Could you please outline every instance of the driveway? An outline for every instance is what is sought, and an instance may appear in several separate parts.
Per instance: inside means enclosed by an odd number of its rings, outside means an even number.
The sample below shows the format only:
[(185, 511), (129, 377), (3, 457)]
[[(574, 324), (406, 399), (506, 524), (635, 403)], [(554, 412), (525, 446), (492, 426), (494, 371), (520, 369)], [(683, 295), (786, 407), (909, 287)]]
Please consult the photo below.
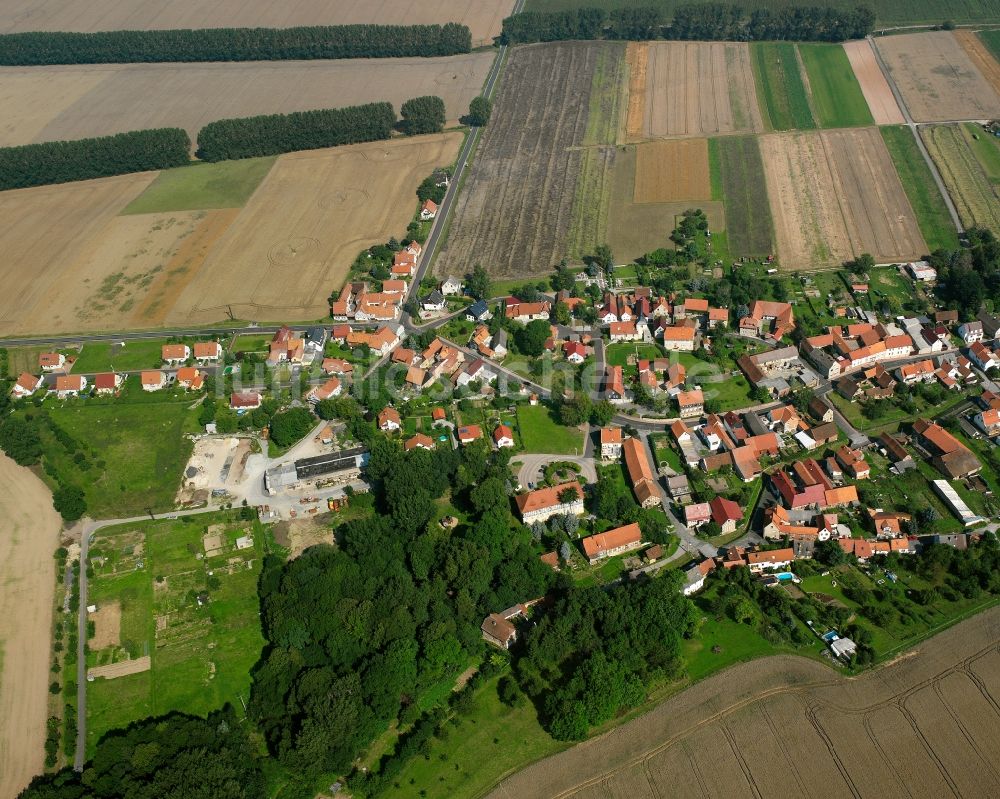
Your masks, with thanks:
[(580, 456), (572, 456), (556, 454), (523, 454), (515, 457), (522, 462), (518, 472), (518, 479), (521, 485), (526, 488), (530, 485), (538, 485), (542, 478), (542, 470), (545, 465), (555, 462), (569, 462), (577, 464), (582, 468), (580, 472), (590, 483), (595, 483), (597, 479), (596, 469), (592, 458)]

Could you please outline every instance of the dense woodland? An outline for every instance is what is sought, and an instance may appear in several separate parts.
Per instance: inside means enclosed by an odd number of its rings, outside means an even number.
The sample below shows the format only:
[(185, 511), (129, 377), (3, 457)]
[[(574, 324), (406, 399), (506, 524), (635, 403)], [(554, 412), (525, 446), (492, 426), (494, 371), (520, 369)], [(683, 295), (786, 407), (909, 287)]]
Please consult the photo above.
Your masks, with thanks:
[(467, 26), (449, 23), (444, 25), (418, 25), (406, 26), (366, 24), (358, 25), (298, 27), (281, 29), (256, 28), (154, 30), (132, 30), (86, 33), (56, 32), (31, 32), (0, 35), (0, 65), (44, 65), (98, 63), (246, 61), (445, 56), (471, 52), (471, 34)]
[(661, 38), (676, 40), (723, 40), (732, 41), (755, 40), (838, 41), (862, 38), (874, 29), (875, 17), (872, 9), (861, 7), (848, 11), (817, 7), (806, 7), (776, 10), (758, 8), (751, 12), (738, 5), (719, 3), (679, 6), (669, 22), (661, 9), (653, 7), (606, 10), (599, 8), (584, 8), (559, 12), (524, 12), (504, 19), (501, 42), (511, 44), (564, 40), (616, 39), (621, 40), (645, 40)]
[(931, 255), (930, 262), (938, 272), (938, 297), (951, 307), (958, 309), (964, 320), (973, 318), (986, 302), (993, 310), (1000, 309), (1000, 242), (992, 231), (982, 228), (970, 228), (965, 233), (966, 243), (956, 251), (940, 250)]
[(395, 111), (390, 103), (384, 102), (350, 107), (219, 120), (208, 124), (198, 134), (198, 158), (209, 162), (253, 157), (385, 139), (390, 137), (396, 121)]
[(50, 142), (13, 147), (0, 148), (0, 190), (60, 183), (180, 166), (188, 163), (191, 143), (187, 133), (182, 129), (165, 128), (131, 132), (96, 138)]

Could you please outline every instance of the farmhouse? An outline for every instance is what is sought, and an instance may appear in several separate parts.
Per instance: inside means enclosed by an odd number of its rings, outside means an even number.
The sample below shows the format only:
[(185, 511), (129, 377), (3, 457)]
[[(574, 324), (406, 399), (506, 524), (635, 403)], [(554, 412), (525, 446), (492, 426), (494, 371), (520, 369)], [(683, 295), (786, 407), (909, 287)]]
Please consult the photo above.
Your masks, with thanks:
[(970, 476), (978, 473), (982, 467), (975, 455), (963, 444), (950, 433), (938, 424), (924, 419), (917, 419), (913, 425), (914, 432), (918, 437), (919, 442), (931, 455), (933, 465), (950, 480)]
[(739, 332), (741, 336), (758, 337), (763, 337), (768, 340), (776, 342), (795, 329), (793, 307), (788, 303), (756, 300), (750, 309), (750, 314), (739, 321)]
[(907, 262), (906, 270), (913, 280), (919, 282), (932, 282), (936, 280), (937, 276), (936, 270), (926, 261)]
[[(536, 521), (546, 521), (554, 515), (568, 514), (581, 515), (584, 511), (582, 488), (578, 482), (573, 481), (539, 489), (515, 496), (515, 502), (523, 523), (530, 524)], [(573, 491), (574, 497), (570, 499), (566, 491)]]
[(803, 355), (829, 380), (869, 367), (884, 361), (899, 359), (910, 355), (914, 348), (912, 338), (906, 334), (890, 334), (883, 325), (857, 324), (846, 327), (831, 327), (828, 333), (807, 338), (801, 344)]
[(637, 500), (642, 507), (650, 507), (661, 504), (661, 499), (655, 485), (653, 473), (648, 456), (642, 443), (638, 438), (630, 437), (623, 442), (623, 450), (626, 466), (634, 491)]
[(420, 214), (420, 219), (423, 221), (433, 220), (437, 215), (438, 207), (436, 203), (430, 199), (426, 199), (421, 207)]
[(627, 321), (629, 322), (611, 322), (609, 325), (609, 335), (612, 343), (626, 341), (637, 341), (642, 339), (642, 335), (639, 331), (635, 322)]
[(517, 640), (517, 631), (511, 620), (523, 614), (523, 609), (520, 605), (499, 613), (493, 613), (486, 617), (481, 626), (481, 631), (484, 639), (493, 646), (506, 650)]
[(583, 538), (582, 543), (584, 551), (589, 562), (593, 564), (599, 560), (617, 555), (643, 546), (642, 535), (638, 523), (633, 523), (607, 531)]
[(708, 503), (710, 507), (712, 521), (719, 525), (723, 534), (727, 534), (735, 531), (737, 524), (743, 519), (743, 511), (737, 503), (733, 501), (722, 497), (717, 496)]
[(696, 332), (693, 328), (685, 326), (675, 327), (668, 326), (662, 327), (658, 330), (658, 337), (662, 337), (663, 347), (668, 351), (681, 351), (690, 352), (695, 349), (695, 344)]
[(537, 320), (548, 320), (551, 312), (551, 304), (548, 300), (526, 303), (509, 296), (505, 301), (505, 318), (525, 323)]
[(752, 573), (759, 573), (767, 569), (772, 569), (786, 567), (792, 563), (795, 558), (794, 551), (790, 548), (776, 550), (748, 552), (746, 556), (747, 565)]

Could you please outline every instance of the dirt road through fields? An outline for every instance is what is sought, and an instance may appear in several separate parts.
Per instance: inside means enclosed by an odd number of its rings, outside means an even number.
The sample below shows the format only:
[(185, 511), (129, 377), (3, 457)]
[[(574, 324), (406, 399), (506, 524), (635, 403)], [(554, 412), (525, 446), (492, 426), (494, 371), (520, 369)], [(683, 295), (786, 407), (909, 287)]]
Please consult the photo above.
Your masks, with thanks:
[(0, 494), (0, 721), (0, 797), (15, 797), (43, 767), (49, 672), (49, 654), (55, 581), (53, 553), (57, 545), (61, 519), (53, 508), (49, 489), (32, 473), (0, 453), (0, 482), (4, 487)]

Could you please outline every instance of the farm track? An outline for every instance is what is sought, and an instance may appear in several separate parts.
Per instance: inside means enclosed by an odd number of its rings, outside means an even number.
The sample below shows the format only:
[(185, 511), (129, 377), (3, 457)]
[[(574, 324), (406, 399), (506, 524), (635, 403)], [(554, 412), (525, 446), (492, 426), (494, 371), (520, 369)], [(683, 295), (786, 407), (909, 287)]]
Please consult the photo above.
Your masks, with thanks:
[[(870, 795), (875, 786), (886, 785), (886, 771), (895, 776), (891, 783), (898, 794), (925, 796), (931, 783), (921, 784), (916, 772), (902, 768), (894, 771), (899, 756), (898, 745), (886, 746), (885, 724), (895, 729), (900, 723), (913, 736), (907, 757), (920, 757), (931, 769), (925, 776), (940, 775), (941, 795), (970, 795), (963, 787), (975, 778), (982, 795), (995, 795), (1000, 788), (1000, 762), (990, 762), (996, 755), (981, 746), (988, 729), (977, 728), (971, 709), (962, 715), (957, 697), (969, 697), (966, 708), (989, 706), (993, 728), (1000, 724), (1000, 706), (976, 671), (1000, 651), (1000, 611), (991, 610), (960, 624), (924, 643), (913, 653), (856, 678), (822, 678), (819, 666), (778, 657), (731, 669), (671, 699), (646, 716), (530, 768), (500, 784), (491, 796), (548, 797), (580, 797), (620, 774), (642, 771), (650, 785), (650, 793), (634, 793), (636, 799), (657, 795), (649, 763), (668, 750), (682, 753), (682, 761), (672, 758), (671, 782), (699, 787), (701, 793), (711, 795), (688, 745), (707, 734), (727, 743), (747, 780), (747, 789), (734, 791), (735, 795), (758, 796), (762, 790), (752, 774), (755, 763), (739, 740), (777, 740), (783, 761), (766, 764), (784, 774), (795, 767), (794, 747), (785, 746), (797, 735), (787, 707), (780, 727), (769, 712), (780, 697), (794, 697), (802, 703), (798, 721), (824, 742), (825, 753), (816, 755), (844, 778), (843, 792), (825, 782), (820, 788), (795, 771), (800, 795)], [(852, 727), (841, 725), (835, 734), (829, 728), (832, 719), (855, 719), (865, 732), (844, 738)], [(960, 746), (942, 740), (944, 725), (955, 725)], [(964, 773), (969, 758), (988, 763), (969, 774)], [(947, 712), (940, 714), (925, 699), (945, 705)], [(776, 678), (784, 680), (784, 684), (756, 690)], [(746, 710), (759, 709), (751, 724)], [(809, 773), (815, 774), (820, 764), (813, 763)], [(960, 675), (966, 680), (947, 679)]]

